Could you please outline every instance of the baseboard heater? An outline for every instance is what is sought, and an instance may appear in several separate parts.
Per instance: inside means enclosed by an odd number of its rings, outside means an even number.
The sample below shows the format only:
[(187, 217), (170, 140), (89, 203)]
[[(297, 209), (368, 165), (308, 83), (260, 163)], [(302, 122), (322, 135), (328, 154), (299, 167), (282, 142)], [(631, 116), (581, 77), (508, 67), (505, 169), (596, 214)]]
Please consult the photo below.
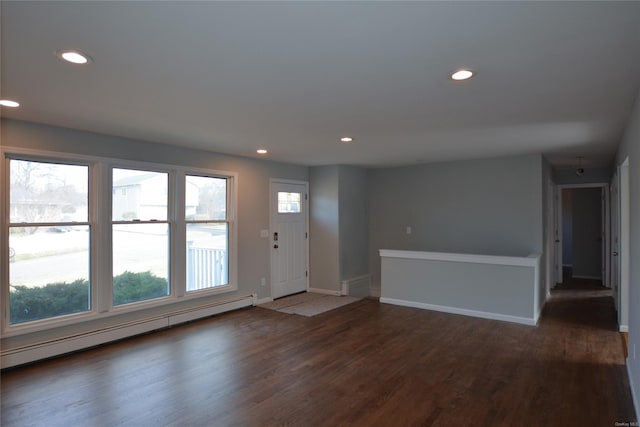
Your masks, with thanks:
[(7, 368), (73, 352), (160, 329), (246, 307), (255, 305), (256, 295), (249, 295), (237, 299), (221, 301), (192, 308), (181, 310), (137, 320), (106, 328), (60, 338), (53, 340), (6, 350), (0, 353), (0, 368)]
[(342, 295), (345, 295), (357, 297), (367, 297), (371, 295), (371, 276), (367, 274), (343, 280), (341, 284), (342, 288)]

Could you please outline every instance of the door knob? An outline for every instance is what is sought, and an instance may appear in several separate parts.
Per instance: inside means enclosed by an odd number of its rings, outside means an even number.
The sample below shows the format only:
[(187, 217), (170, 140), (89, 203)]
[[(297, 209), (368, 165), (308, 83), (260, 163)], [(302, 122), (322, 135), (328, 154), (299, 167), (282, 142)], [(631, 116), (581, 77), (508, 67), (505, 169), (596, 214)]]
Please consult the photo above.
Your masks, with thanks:
[(273, 248), (276, 249), (278, 249), (278, 244), (274, 244)]
[(614, 251), (613, 254), (613, 256), (618, 256), (618, 252), (616, 251)]

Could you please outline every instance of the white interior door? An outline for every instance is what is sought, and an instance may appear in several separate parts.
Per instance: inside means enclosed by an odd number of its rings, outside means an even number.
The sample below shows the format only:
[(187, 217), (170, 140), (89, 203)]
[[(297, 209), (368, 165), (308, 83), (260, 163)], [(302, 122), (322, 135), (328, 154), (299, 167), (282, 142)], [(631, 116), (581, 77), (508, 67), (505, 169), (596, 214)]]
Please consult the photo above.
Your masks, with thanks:
[(272, 299), (304, 291), (308, 288), (308, 274), (307, 270), (308, 250), (307, 240), (308, 236), (307, 227), (308, 220), (307, 207), (307, 190), (308, 186), (306, 183), (271, 181), (271, 271)]
[(611, 274), (611, 287), (613, 290), (613, 295), (616, 308), (619, 312), (619, 255), (620, 248), (619, 245), (619, 205), (620, 203), (618, 181), (619, 177), (617, 170), (613, 177), (610, 191), (611, 197), (611, 244), (612, 260), (611, 265), (612, 269)]

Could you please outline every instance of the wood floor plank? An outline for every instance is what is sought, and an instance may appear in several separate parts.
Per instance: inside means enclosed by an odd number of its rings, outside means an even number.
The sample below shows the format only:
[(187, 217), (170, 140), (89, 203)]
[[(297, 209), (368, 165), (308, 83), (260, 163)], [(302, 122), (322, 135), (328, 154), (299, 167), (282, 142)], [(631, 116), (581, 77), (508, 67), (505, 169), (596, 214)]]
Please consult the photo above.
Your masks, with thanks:
[(334, 426), (437, 426), (460, 425), (497, 426), (561, 426), (572, 425), (607, 426), (636, 420), (631, 399), (623, 351), (616, 328), (611, 295), (593, 289), (581, 295), (578, 290), (557, 290), (545, 308), (539, 327), (535, 327), (381, 304), (369, 298), (312, 318), (308, 318), (257, 308), (245, 309), (49, 361), (3, 371), (1, 381), (1, 422), (2, 426)]

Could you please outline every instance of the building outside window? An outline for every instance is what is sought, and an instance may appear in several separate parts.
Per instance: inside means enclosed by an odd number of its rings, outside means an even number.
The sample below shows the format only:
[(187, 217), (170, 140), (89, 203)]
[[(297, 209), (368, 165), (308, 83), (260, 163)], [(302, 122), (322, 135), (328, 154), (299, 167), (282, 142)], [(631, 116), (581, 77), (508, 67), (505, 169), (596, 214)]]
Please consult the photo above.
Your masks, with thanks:
[(168, 197), (167, 193), (169, 174), (165, 172), (154, 172), (132, 169), (113, 168), (112, 173), (113, 188), (118, 189), (112, 199), (112, 248), (113, 270), (113, 306), (168, 296), (170, 292), (169, 270), (170, 272), (170, 227), (168, 219)]

